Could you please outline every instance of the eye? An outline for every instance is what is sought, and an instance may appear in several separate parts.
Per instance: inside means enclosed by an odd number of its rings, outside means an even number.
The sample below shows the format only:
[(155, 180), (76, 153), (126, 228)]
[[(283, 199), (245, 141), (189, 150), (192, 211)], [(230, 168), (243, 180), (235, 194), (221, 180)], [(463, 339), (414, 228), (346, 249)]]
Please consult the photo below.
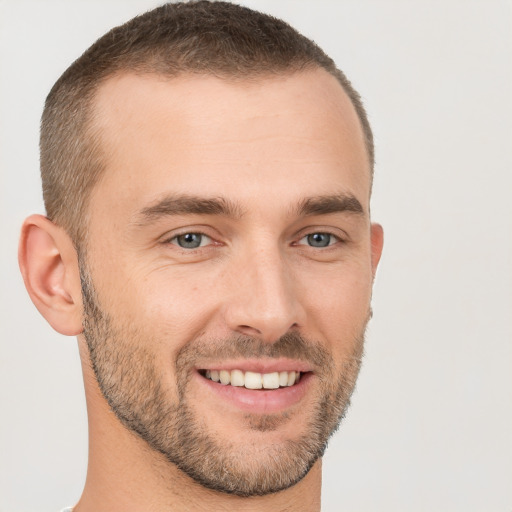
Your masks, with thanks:
[(171, 239), (170, 242), (171, 243), (185, 249), (194, 249), (205, 246), (211, 243), (211, 238), (201, 233), (183, 233), (185, 234), (178, 235)]
[(334, 244), (340, 240), (337, 237), (329, 233), (323, 233), (320, 232), (316, 233), (312, 233), (302, 238), (299, 242), (299, 244), (306, 244), (312, 247), (320, 248), (327, 247)]

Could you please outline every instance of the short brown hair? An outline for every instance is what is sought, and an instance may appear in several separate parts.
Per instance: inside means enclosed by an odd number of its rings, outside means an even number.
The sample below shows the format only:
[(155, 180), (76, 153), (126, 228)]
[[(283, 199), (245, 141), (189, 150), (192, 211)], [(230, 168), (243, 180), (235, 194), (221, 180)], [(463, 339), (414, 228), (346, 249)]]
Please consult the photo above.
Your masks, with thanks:
[(185, 73), (206, 74), (226, 78), (244, 78), (294, 72), (317, 67), (323, 68), (337, 79), (351, 100), (362, 126), (371, 169), (373, 169), (374, 155), (372, 132), (360, 97), (345, 76), (316, 44), (279, 19), (227, 2), (202, 0), (167, 4), (139, 16), (111, 30), (98, 40), (64, 72), (55, 84), (47, 97), (41, 123), (40, 154), (44, 201), (48, 217), (66, 229), (77, 247), (81, 245), (85, 234), (88, 199), (104, 168), (100, 135), (94, 128), (92, 103), (97, 89), (106, 79), (119, 72), (127, 71), (175, 76)]

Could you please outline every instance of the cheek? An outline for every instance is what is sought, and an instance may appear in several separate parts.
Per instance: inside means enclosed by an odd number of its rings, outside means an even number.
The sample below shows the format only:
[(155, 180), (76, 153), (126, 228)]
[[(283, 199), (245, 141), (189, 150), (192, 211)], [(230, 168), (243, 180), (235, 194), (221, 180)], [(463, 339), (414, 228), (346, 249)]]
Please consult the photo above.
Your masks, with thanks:
[(307, 300), (304, 306), (308, 312), (308, 319), (310, 324), (330, 346), (334, 350), (350, 350), (354, 342), (360, 338), (368, 319), (371, 298), (372, 280), (371, 269), (362, 262), (340, 264), (336, 269), (328, 269), (322, 274), (315, 275), (313, 279), (303, 279), (302, 284), (303, 288), (301, 293)]
[(110, 295), (112, 306), (118, 316), (142, 330), (164, 351), (174, 355), (186, 344), (207, 331), (207, 327), (216, 309), (215, 280), (212, 275), (208, 280), (198, 273), (184, 272), (168, 267), (155, 270), (140, 269), (129, 276), (125, 274), (117, 276), (117, 281), (123, 283), (116, 293)]

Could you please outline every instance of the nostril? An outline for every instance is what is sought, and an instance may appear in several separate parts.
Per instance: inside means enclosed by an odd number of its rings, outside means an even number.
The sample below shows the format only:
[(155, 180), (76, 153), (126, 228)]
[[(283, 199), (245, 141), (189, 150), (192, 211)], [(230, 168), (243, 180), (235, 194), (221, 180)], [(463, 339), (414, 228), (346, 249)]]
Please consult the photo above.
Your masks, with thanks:
[(259, 336), (262, 334), (261, 331), (255, 328), (248, 325), (240, 325), (237, 330), (242, 334), (250, 336)]

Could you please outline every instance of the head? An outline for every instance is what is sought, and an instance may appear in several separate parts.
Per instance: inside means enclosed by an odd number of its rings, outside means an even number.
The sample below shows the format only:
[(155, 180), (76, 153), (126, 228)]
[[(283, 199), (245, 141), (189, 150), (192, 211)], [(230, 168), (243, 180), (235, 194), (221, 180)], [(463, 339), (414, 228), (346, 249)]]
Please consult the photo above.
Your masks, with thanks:
[[(347, 408), (361, 362), (365, 328), (370, 315), (371, 288), (382, 245), (382, 230), (370, 222), (369, 205), (373, 167), (373, 146), (370, 128), (359, 97), (345, 77), (316, 45), (281, 21), (232, 4), (196, 2), (165, 5), (112, 30), (98, 41), (61, 76), (48, 97), (42, 121), (41, 157), (44, 197), (53, 238), (61, 247), (61, 272), (53, 262), (50, 287), (67, 305), (61, 307), (33, 292), (34, 301), (59, 331), (77, 335), (103, 400), (111, 407), (121, 428), (128, 429), (157, 456), (209, 489), (245, 496), (268, 494), (294, 486), (315, 466)], [(29, 248), (38, 244), (27, 228), (21, 252), (22, 269), (29, 267)], [(30, 291), (31, 273), (23, 271)]]

